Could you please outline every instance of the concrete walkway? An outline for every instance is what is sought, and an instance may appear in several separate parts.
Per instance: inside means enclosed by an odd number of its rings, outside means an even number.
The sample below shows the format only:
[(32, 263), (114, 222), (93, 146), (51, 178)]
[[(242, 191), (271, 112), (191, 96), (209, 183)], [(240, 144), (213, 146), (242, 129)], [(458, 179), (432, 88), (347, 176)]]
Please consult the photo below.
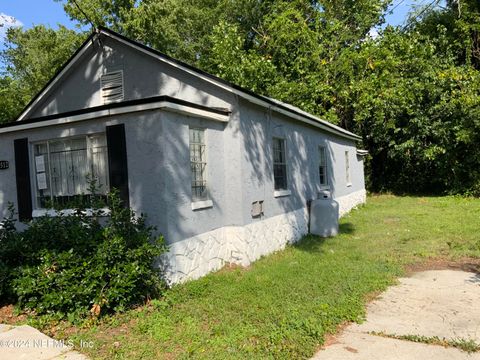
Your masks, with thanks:
[(0, 359), (5, 360), (61, 360), (88, 360), (88, 358), (78, 352), (72, 351), (67, 342), (60, 342), (52, 339), (33, 328), (29, 326), (20, 326), (16, 327), (7, 325), (0, 325)]
[[(333, 344), (317, 353), (313, 359), (346, 360), (350, 359), (361, 360), (410, 359), (433, 360), (451, 359), (456, 360), (480, 360), (480, 352), (469, 354), (456, 348), (397, 339), (392, 337), (406, 336), (422, 340), (437, 339), (451, 341), (473, 341), (480, 346), (480, 275), (468, 272), (448, 270), (419, 272), (408, 278), (401, 278), (399, 285), (391, 287), (367, 307), (367, 319), (362, 325), (354, 324), (346, 328)], [(380, 333), (384, 336), (375, 335)]]

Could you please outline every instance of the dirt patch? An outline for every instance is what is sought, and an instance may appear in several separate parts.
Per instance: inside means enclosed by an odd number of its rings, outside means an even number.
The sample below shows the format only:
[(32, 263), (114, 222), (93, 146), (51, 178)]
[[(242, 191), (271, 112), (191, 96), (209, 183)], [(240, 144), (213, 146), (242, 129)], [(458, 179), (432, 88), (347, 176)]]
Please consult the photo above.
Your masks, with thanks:
[(325, 337), (324, 343), (317, 349), (317, 351), (319, 350), (324, 349), (329, 346), (335, 344), (339, 343), (338, 342), (337, 338), (342, 334), (345, 328), (346, 328), (353, 323), (350, 322), (345, 322), (339, 325), (338, 325), (334, 333), (332, 334), (327, 334)]
[(14, 325), (25, 322), (27, 318), (27, 315), (23, 314), (15, 314), (15, 309), (13, 305), (7, 305), (0, 307), (0, 324)]
[(410, 276), (414, 273), (423, 271), (434, 270), (459, 270), (469, 272), (480, 273), (480, 259), (476, 258), (462, 258), (453, 260), (444, 258), (431, 258), (433, 259), (428, 259), (406, 266), (406, 276)]
[(250, 270), (251, 266), (243, 266), (238, 264), (230, 263), (226, 263), (221, 269), (216, 272), (216, 274), (225, 274), (234, 272), (239, 271), (243, 273), (244, 272), (246, 272)]
[(344, 348), (346, 349), (346, 350), (352, 353), (358, 353), (358, 350), (354, 348), (348, 346)]

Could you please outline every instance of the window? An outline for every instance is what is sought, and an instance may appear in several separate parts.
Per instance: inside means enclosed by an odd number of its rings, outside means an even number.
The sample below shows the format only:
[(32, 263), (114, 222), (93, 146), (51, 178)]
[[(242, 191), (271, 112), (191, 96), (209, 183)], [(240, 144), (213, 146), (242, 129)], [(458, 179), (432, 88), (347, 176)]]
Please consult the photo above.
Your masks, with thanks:
[(345, 151), (345, 163), (346, 169), (345, 167), (346, 173), (346, 180), (347, 186), (350, 186), (351, 184), (350, 168), (349, 151)]
[(101, 93), (104, 104), (108, 104), (124, 100), (123, 72), (124, 71), (117, 71), (104, 74), (101, 78)]
[(189, 133), (190, 156), (192, 179), (191, 189), (192, 191), (192, 201), (202, 201), (207, 200), (208, 196), (207, 190), (206, 173), (206, 157), (205, 134), (205, 129), (190, 128)]
[(274, 181), (274, 190), (287, 190), (287, 172), (285, 139), (277, 138), (273, 138), (273, 159)]
[(96, 194), (105, 196), (109, 190), (108, 171), (108, 157), (106, 139), (105, 134), (74, 138), (53, 140), (35, 144), (34, 151), (37, 208), (45, 208), (53, 205), (67, 207), (73, 203), (78, 205), (83, 203), (85, 196), (90, 194), (91, 181), (95, 180)]
[(323, 188), (324, 187), (328, 185), (328, 171), (327, 162), (326, 149), (324, 146), (320, 146), (319, 149), (319, 174), (320, 184)]

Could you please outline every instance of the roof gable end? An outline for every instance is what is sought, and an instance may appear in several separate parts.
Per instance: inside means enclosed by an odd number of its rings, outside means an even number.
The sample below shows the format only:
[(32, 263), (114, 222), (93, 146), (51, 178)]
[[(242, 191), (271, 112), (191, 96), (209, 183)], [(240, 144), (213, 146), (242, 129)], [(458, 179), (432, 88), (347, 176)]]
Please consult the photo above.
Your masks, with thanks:
[(267, 108), (339, 136), (354, 140), (360, 140), (360, 137), (340, 127), (323, 120), (298, 108), (271, 98), (259, 95), (251, 91), (234, 84), (175, 59), (145, 45), (132, 40), (111, 30), (102, 27), (93, 32), (83, 44), (67, 62), (36, 96), (32, 100), (21, 113), (17, 120), (21, 121), (26, 119), (34, 112), (38, 105), (52, 93), (56, 85), (62, 81), (71, 69), (76, 63), (80, 62), (90, 48), (95, 45), (95, 41), (100, 35), (119, 42), (141, 53), (151, 57), (213, 85), (263, 107)]

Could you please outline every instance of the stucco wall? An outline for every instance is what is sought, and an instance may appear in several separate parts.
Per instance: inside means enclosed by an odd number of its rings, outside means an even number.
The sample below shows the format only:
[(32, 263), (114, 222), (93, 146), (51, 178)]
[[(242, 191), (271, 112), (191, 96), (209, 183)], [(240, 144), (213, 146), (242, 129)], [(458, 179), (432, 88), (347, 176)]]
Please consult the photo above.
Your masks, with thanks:
[[(264, 201), (264, 209), (266, 218), (295, 210), (306, 206), (308, 200), (316, 199), (319, 191), (326, 188), (320, 186), (319, 171), (319, 145), (325, 146), (327, 151), (328, 185), (326, 189), (330, 190), (333, 198), (337, 199), (364, 189), (363, 163), (356, 157), (356, 145), (353, 141), (327, 134), (313, 127), (306, 126), (283, 116), (241, 100), (241, 119), (242, 153), (241, 172), (243, 188), (242, 194), (243, 206), (243, 223), (247, 224), (256, 220), (252, 219), (251, 212), (252, 203), (256, 201)], [(273, 136), (286, 139), (286, 150), (288, 181), (288, 188), (292, 195), (274, 198), (272, 140)], [(351, 184), (347, 184), (346, 177), (345, 151), (349, 151)]]
[(50, 95), (40, 103), (29, 117), (32, 118), (103, 105), (100, 89), (100, 78), (104, 73), (123, 69), (124, 83), (124, 96), (126, 101), (162, 95), (166, 95), (211, 107), (228, 108), (233, 101), (232, 95), (196, 77), (181, 71), (148, 55), (136, 51), (130, 47), (109, 38), (103, 38), (103, 48), (96, 43), (89, 49), (84, 58), (75, 66), (71, 68), (61, 83), (58, 83)]

